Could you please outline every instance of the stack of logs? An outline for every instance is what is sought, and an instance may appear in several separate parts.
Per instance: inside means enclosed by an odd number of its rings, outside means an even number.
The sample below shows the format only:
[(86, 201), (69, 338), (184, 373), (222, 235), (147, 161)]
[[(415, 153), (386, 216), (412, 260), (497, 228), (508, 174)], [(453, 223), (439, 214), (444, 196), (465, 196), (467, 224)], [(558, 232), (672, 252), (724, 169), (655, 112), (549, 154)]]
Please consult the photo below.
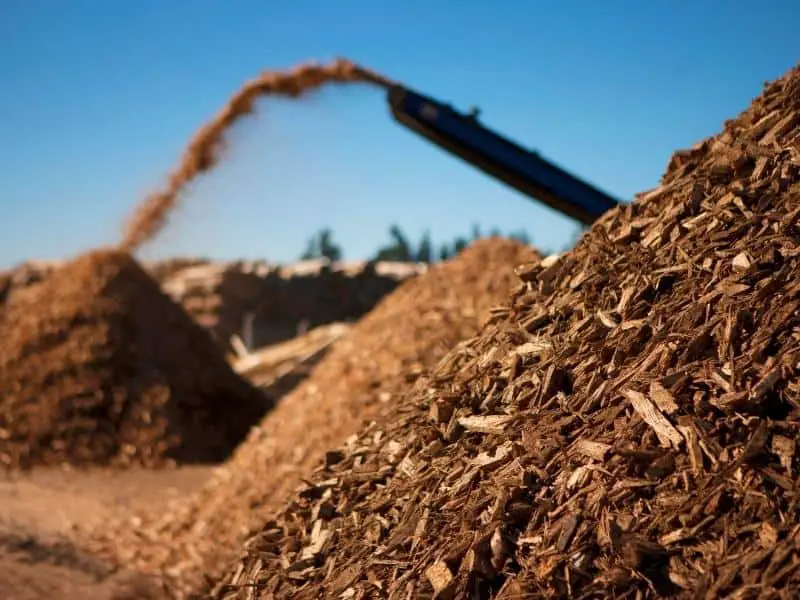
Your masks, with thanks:
[[(424, 265), (389, 262), (332, 262), (325, 259), (277, 265), (259, 261), (213, 261), (196, 258), (180, 258), (148, 263), (145, 268), (171, 298), (182, 305), (195, 320), (210, 331), (218, 342), (229, 350), (231, 335), (240, 335), (250, 349), (288, 340), (315, 326), (356, 320), (368, 312), (386, 295), (395, 289), (399, 283), (424, 271)], [(42, 281), (62, 263), (55, 261), (28, 261), (0, 275), (0, 303)]]
[(404, 280), (421, 272), (425, 268), (417, 264), (394, 263), (332, 263), (323, 259), (279, 266), (258, 262), (241, 262), (233, 263), (211, 262), (180, 270), (162, 281), (164, 291), (183, 306), (199, 323), (211, 331), (223, 345), (227, 345), (232, 335), (239, 334), (249, 348), (261, 347), (290, 339), (310, 328), (336, 322), (353, 321), (370, 311), (385, 295), (392, 291)]

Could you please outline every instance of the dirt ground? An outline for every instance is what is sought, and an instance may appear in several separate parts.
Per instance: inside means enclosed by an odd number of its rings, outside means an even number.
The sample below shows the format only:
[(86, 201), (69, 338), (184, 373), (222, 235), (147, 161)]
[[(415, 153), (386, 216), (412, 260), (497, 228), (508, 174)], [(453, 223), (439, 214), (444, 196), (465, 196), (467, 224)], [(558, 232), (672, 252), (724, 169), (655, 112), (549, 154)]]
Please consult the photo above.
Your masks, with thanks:
[(162, 598), (162, 594), (153, 583), (136, 574), (113, 570), (107, 565), (83, 553), (72, 542), (72, 528), (98, 525), (120, 510), (132, 510), (194, 492), (203, 484), (212, 471), (212, 467), (185, 467), (163, 471), (131, 470), (127, 471), (43, 469), (24, 474), (0, 474), (0, 588), (3, 600), (41, 600), (45, 599), (84, 600), (153, 600)]

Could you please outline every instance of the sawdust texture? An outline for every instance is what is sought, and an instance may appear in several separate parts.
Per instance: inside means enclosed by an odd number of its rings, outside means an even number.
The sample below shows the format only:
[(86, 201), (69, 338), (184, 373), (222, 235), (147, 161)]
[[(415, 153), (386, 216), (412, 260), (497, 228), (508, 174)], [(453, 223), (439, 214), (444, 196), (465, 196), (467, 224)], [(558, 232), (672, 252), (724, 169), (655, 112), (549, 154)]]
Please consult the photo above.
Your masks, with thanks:
[(144, 199), (126, 225), (120, 248), (132, 252), (159, 233), (166, 224), (169, 214), (177, 204), (184, 189), (198, 176), (210, 170), (219, 162), (225, 143), (225, 133), (239, 120), (253, 112), (255, 101), (262, 96), (274, 95), (296, 98), (314, 91), (327, 84), (365, 83), (385, 87), (392, 82), (380, 75), (344, 59), (338, 59), (327, 65), (305, 64), (284, 72), (265, 72), (239, 89), (220, 112), (197, 132), (189, 143), (178, 165), (169, 176), (167, 186)]
[(524, 284), (479, 336), (454, 350), (393, 414), (367, 427), (326, 464), (320, 463), (306, 486), (250, 540), (215, 592), (217, 598), (390, 598), (504, 599), (519, 598), (796, 598), (800, 596), (799, 464), (796, 453), (800, 416), (800, 68), (769, 86), (742, 116), (726, 123), (722, 134), (674, 157), (661, 187), (603, 216), (571, 252), (519, 272)]
[(401, 284), (337, 342), (308, 378), (268, 415), (227, 464), (218, 470), (202, 491), (184, 503), (155, 507), (151, 514), (141, 514), (96, 532), (95, 550), (141, 572), (165, 575), (177, 596), (204, 584), (203, 576), (221, 575), (222, 569), (236, 557), (249, 532), (259, 527), (278, 509), (319, 461), (337, 462), (338, 454), (325, 454), (382, 412), (393, 410), (412, 381), (459, 342), (475, 334), (495, 303), (508, 296), (515, 283), (514, 266), (537, 259), (536, 251), (515, 241), (492, 238), (476, 242), (455, 258)]
[(222, 462), (268, 409), (265, 398), (231, 370), (207, 332), (159, 290), (158, 286), (128, 254), (114, 250), (99, 250), (81, 256), (52, 273), (46, 280), (10, 302), (0, 313), (0, 390), (0, 463), (9, 467), (27, 467), (37, 464), (135, 464), (155, 466), (169, 462)]

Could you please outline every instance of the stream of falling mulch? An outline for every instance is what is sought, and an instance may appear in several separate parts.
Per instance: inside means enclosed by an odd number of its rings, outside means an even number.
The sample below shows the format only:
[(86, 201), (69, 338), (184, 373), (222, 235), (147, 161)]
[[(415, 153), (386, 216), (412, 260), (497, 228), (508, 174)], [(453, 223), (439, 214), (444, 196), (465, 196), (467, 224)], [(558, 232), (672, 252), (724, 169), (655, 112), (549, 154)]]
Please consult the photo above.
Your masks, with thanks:
[(338, 59), (327, 65), (305, 64), (284, 72), (267, 71), (247, 83), (237, 92), (211, 121), (201, 127), (189, 143), (178, 165), (169, 176), (167, 185), (163, 190), (153, 193), (144, 199), (125, 226), (123, 239), (120, 246), (124, 251), (133, 252), (156, 236), (166, 225), (169, 215), (176, 207), (184, 190), (200, 175), (213, 169), (218, 163), (226, 143), (225, 134), (235, 123), (253, 112), (255, 101), (262, 96), (277, 96), (298, 98), (329, 84), (349, 84), (360, 83), (383, 87), (389, 86), (393, 83), (387, 78), (347, 60)]

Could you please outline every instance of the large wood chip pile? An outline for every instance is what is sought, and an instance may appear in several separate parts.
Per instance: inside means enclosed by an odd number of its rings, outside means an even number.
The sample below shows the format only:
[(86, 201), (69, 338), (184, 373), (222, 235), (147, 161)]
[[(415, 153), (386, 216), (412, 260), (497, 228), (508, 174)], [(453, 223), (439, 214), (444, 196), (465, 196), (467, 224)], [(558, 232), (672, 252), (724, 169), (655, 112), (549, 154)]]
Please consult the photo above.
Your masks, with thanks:
[(46, 464), (98, 465), (102, 464), (160, 466), (174, 462), (220, 462), (225, 460), (270, 407), (265, 396), (233, 372), (209, 334), (172, 301), (127, 253), (104, 250), (87, 253), (53, 271), (44, 281), (15, 296), (0, 311), (0, 464), (12, 468)]
[(475, 334), (490, 315), (492, 305), (506, 298), (516, 283), (515, 266), (539, 259), (532, 248), (511, 240), (488, 238), (475, 243), (454, 259), (431, 267), (426, 273), (403, 283), (334, 345), (306, 381), (286, 397), (267, 416), (226, 466), (222, 467), (199, 494), (169, 507), (154, 507), (153, 511), (116, 524), (107, 524), (95, 534), (94, 549), (127, 566), (166, 577), (176, 594), (205, 585), (203, 575), (221, 575), (222, 569), (237, 557), (243, 540), (281, 506), (319, 461), (336, 461), (336, 454), (325, 454), (374, 418), (398, 405), (401, 394), (417, 376), (433, 366), (455, 344)]
[[(321, 463), (304, 488), (252, 538), (216, 589), (217, 598), (446, 598), (797, 598), (800, 594), (800, 464), (796, 455), (800, 414), (800, 68), (775, 82), (719, 135), (673, 157), (661, 187), (602, 217), (570, 253), (519, 271), (523, 284), (479, 336), (448, 354), (428, 380), (420, 380), (404, 401), (394, 400), (394, 413), (372, 424)], [(252, 469), (251, 486), (258, 486), (258, 469)]]

